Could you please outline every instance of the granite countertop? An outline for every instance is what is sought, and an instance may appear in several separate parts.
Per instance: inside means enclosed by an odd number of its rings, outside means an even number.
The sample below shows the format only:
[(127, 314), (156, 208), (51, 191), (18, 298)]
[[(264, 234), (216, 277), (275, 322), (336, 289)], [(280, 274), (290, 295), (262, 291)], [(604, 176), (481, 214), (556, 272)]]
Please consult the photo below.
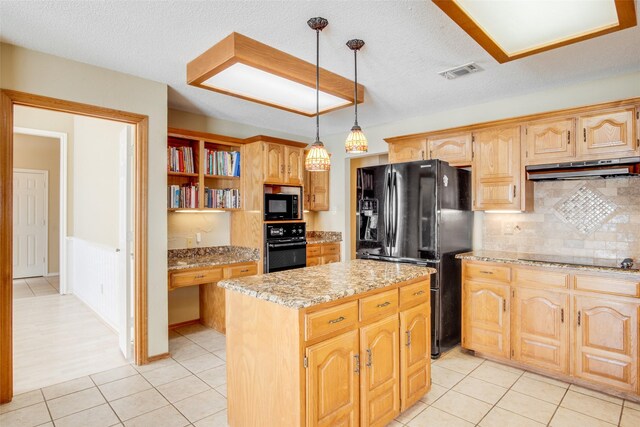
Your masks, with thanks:
[(639, 261), (635, 263), (632, 269), (622, 269), (617, 261), (613, 259), (606, 259), (583, 257), (578, 257), (511, 252), (479, 250), (456, 255), (456, 258), (461, 259), (523, 265), (575, 269), (580, 270), (613, 272), (618, 273), (636, 275), (640, 275), (638, 268)]
[(175, 270), (241, 263), (250, 262), (257, 262), (259, 259), (259, 252), (257, 249), (234, 246), (216, 246), (212, 247), (181, 249), (168, 250), (168, 271)]
[(288, 307), (297, 309), (304, 308), (381, 288), (401, 282), (414, 279), (435, 273), (435, 269), (416, 265), (368, 260), (354, 260), (345, 262), (329, 264), (241, 278), (224, 280), (217, 283), (220, 287)]
[(342, 232), (324, 231), (308, 231), (306, 236), (307, 240), (307, 244), (337, 243), (342, 241)]

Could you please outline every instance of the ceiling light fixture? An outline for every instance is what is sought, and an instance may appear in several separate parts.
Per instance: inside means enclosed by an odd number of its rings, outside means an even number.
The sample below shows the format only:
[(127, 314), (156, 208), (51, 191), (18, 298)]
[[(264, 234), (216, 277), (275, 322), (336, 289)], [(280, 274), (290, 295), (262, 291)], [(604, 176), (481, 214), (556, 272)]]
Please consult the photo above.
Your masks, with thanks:
[(366, 153), (368, 150), (368, 143), (366, 137), (358, 123), (357, 90), (357, 52), (364, 46), (365, 42), (359, 39), (351, 39), (346, 44), (354, 53), (354, 63), (355, 77), (354, 96), (355, 100), (354, 104), (355, 114), (355, 119), (354, 126), (352, 127), (345, 143), (345, 149), (347, 153), (353, 154)]
[(316, 31), (316, 138), (309, 151), (305, 159), (305, 170), (315, 172), (330, 170), (330, 157), (324, 145), (320, 140), (319, 135), (319, 119), (320, 115), (319, 108), (319, 96), (320, 92), (319, 85), (320, 74), (319, 59), (319, 33), (329, 24), (325, 18), (317, 17), (309, 19), (307, 23), (309, 27)]
[(472, 0), (431, 0), (500, 63), (503, 63), (631, 27), (637, 25), (634, 0), (566, 1), (540, 1), (530, 0), (508, 1)]
[[(187, 84), (310, 117), (315, 115), (316, 100), (315, 73), (315, 65), (238, 33), (234, 32), (187, 64)], [(319, 95), (319, 114), (350, 106), (354, 103), (353, 81), (321, 68), (320, 72), (324, 83)], [(364, 88), (360, 85), (357, 93), (359, 102), (363, 101)]]

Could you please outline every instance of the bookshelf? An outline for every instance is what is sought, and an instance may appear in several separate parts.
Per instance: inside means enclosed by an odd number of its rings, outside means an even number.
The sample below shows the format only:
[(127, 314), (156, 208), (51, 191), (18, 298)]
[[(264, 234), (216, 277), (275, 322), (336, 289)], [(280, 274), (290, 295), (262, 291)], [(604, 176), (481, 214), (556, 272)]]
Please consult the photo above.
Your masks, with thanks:
[(167, 207), (169, 212), (187, 210), (238, 211), (242, 209), (242, 196), (241, 163), (244, 140), (220, 135), (173, 128), (169, 128), (167, 146)]

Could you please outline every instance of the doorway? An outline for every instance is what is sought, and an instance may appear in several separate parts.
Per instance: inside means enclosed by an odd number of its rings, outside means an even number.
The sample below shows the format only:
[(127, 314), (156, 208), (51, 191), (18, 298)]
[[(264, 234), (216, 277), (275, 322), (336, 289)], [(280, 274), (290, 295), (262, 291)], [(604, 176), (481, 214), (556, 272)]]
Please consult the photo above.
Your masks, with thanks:
[(130, 274), (134, 281), (132, 301), (134, 339), (133, 348), (133, 359), (136, 364), (148, 364), (147, 341), (147, 285), (146, 281), (147, 269), (147, 164), (148, 120), (147, 116), (13, 91), (2, 90), (1, 96), (2, 116), (3, 123), (0, 132), (0, 231), (3, 236), (0, 243), (0, 403), (10, 402), (13, 395), (13, 257), (13, 116), (14, 106), (26, 106), (121, 122), (133, 125), (133, 150), (135, 159), (132, 173), (135, 184), (132, 192), (133, 216), (132, 220), (134, 241), (133, 247), (125, 249), (127, 256), (133, 256), (133, 270)]

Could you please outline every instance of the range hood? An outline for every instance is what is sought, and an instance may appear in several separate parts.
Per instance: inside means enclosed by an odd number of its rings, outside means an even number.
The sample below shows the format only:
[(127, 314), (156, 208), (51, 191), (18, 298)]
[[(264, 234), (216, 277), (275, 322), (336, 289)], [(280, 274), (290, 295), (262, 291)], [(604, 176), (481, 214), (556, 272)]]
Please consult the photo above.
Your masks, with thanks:
[(525, 167), (527, 179), (533, 181), (556, 180), (587, 179), (628, 176), (640, 175), (640, 157), (629, 157), (625, 158), (559, 163), (539, 165), (530, 165)]

